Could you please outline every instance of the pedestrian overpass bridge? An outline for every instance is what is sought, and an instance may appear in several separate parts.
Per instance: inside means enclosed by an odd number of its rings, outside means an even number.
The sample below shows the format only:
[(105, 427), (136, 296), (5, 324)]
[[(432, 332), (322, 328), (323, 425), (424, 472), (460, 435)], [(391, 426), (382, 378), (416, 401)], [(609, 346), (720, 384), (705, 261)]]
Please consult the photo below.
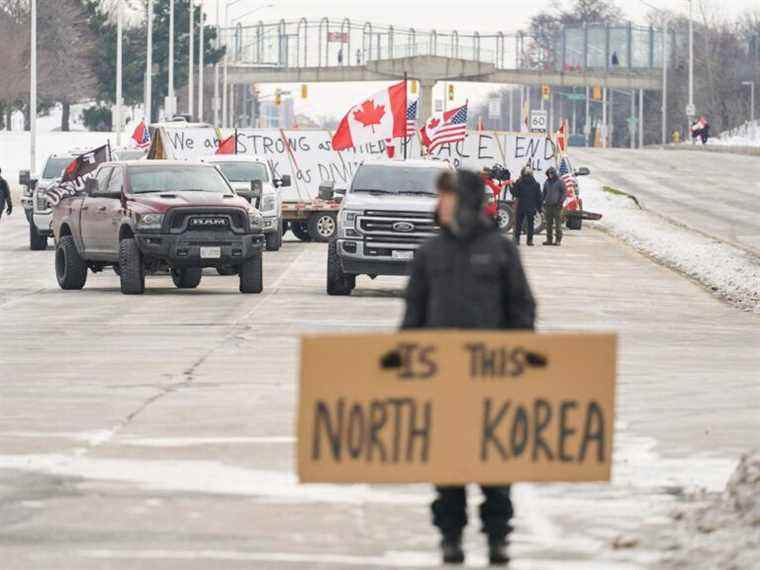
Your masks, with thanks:
[(423, 30), (344, 20), (309, 20), (303, 19), (237, 26), (220, 30), (220, 39), (227, 48), (227, 84), (338, 82), (390, 80), (408, 77), (421, 83), (421, 117), (429, 116), (432, 109), (432, 89), (437, 81), (468, 81), (535, 86), (596, 87), (635, 90), (661, 90), (663, 51), (663, 35), (661, 31), (632, 25), (564, 27), (551, 37), (538, 39), (524, 33), (493, 33)]

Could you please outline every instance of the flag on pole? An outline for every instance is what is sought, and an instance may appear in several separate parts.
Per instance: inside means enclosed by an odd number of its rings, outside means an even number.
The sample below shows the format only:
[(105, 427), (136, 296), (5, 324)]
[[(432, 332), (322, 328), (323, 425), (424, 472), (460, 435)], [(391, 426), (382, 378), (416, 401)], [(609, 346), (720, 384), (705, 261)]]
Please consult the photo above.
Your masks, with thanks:
[(522, 132), (530, 132), (529, 121), (529, 116), (530, 112), (529, 101), (526, 97), (523, 104), (522, 113), (522, 121), (521, 128)]
[(567, 121), (561, 121), (561, 124), (556, 136), (558, 150), (561, 154), (565, 154), (567, 150)]
[(375, 93), (350, 109), (340, 122), (332, 138), (332, 146), (334, 150), (343, 150), (356, 147), (364, 144), (393, 138), (406, 136), (407, 122), (407, 85), (405, 80)]
[(66, 168), (59, 182), (46, 190), (45, 195), (49, 204), (54, 207), (59, 204), (61, 200), (69, 196), (74, 196), (80, 191), (84, 189), (86, 179), (92, 177), (99, 164), (111, 160), (110, 144), (107, 144), (77, 156)]
[(137, 148), (144, 149), (149, 147), (151, 143), (151, 139), (149, 130), (146, 126), (144, 121), (140, 121), (140, 122), (135, 129), (131, 137), (135, 142)]
[(220, 142), (218, 147), (215, 153), (217, 155), (232, 155), (236, 154), (236, 136), (237, 135), (233, 134), (228, 137)]
[(418, 104), (418, 100), (414, 100), (408, 107), (406, 117), (407, 121), (406, 128), (406, 137), (413, 133), (417, 131), (417, 120)]
[(466, 102), (464, 106), (440, 113), (436, 113), (428, 119), (425, 125), (420, 129), (420, 133), (423, 144), (427, 147), (429, 153), (441, 145), (446, 143), (457, 142), (465, 139), (467, 130), (467, 119), (468, 105)]

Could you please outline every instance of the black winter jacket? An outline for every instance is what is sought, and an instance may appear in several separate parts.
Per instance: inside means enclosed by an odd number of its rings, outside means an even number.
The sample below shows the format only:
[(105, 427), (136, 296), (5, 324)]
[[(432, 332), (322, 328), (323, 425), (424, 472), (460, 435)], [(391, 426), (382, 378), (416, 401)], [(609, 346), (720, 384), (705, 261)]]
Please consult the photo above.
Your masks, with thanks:
[(540, 185), (533, 176), (521, 176), (512, 188), (512, 193), (517, 203), (517, 209), (522, 212), (533, 214), (537, 211), (541, 209), (542, 203), (542, 195)]
[(564, 203), (566, 196), (566, 190), (564, 182), (559, 178), (551, 179), (547, 179), (544, 184), (543, 193), (543, 202), (544, 206), (560, 206)]
[(0, 210), (5, 209), (6, 205), (12, 209), (12, 203), (10, 191), (9, 186), (7, 182), (4, 178), (0, 177)]
[(402, 329), (429, 328), (495, 329), (534, 329), (536, 305), (514, 243), (489, 226), (481, 225), (467, 237), (457, 237), (447, 229), (421, 246), (416, 253), (406, 293), (406, 312), (402, 325)]

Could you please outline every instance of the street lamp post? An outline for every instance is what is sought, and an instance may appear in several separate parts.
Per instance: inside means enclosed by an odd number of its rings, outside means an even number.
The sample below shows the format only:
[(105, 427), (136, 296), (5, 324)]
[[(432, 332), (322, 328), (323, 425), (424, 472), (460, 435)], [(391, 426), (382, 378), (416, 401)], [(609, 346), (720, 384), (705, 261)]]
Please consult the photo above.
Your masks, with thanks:
[(691, 124), (696, 113), (696, 110), (694, 102), (694, 37), (693, 14), (693, 0), (689, 0), (689, 103), (687, 109), (687, 115)]
[[(219, 118), (219, 109), (220, 105), (219, 96), (219, 63), (217, 62), (214, 66), (214, 95), (213, 100), (214, 114), (214, 127), (220, 127)], [(215, 46), (218, 51), (222, 42), (220, 40), (221, 3), (217, 0), (216, 5), (216, 37)]]
[(147, 45), (145, 81), (144, 117), (146, 125), (151, 123), (152, 99), (152, 37), (153, 15), (153, 0), (148, 0), (147, 7)]
[(743, 84), (741, 85), (750, 87), (750, 122), (751, 128), (754, 128), (755, 112), (755, 81), (746, 81), (741, 83)]
[(117, 50), (116, 73), (116, 94), (115, 119), (116, 141), (117, 147), (121, 146), (122, 124), (122, 82), (123, 50), (122, 46), (123, 24), (123, 0), (118, 0), (117, 13)]
[(188, 43), (189, 47), (188, 68), (188, 115), (192, 118), (194, 103), (194, 7), (193, 0), (189, 0), (189, 34)]
[(662, 132), (661, 136), (663, 145), (667, 144), (668, 131), (667, 122), (668, 96), (668, 71), (670, 59), (669, 36), (669, 32), (670, 18), (667, 12), (650, 4), (643, 0), (641, 0), (641, 3), (659, 13), (664, 18), (663, 27), (663, 34), (662, 89), (662, 120)]
[(31, 0), (31, 10), (30, 8), (31, 26), (30, 39), (31, 43), (30, 50), (30, 100), (29, 105), (30, 127), (30, 175), (33, 176), (36, 172), (36, 118), (37, 96), (37, 48), (36, 44), (37, 28), (37, 7), (36, 0)]
[(174, 86), (174, 34), (175, 2), (174, 0), (170, 0), (169, 8), (169, 32), (168, 55), (168, 95), (165, 104), (165, 113), (170, 117), (175, 113), (174, 104), (175, 97)]
[(198, 79), (198, 109), (197, 116), (198, 120), (202, 122), (204, 119), (204, 83), (205, 49), (204, 30), (205, 26), (203, 10), (203, 1), (199, 0), (200, 15), (199, 32), (199, 47), (198, 56), (199, 60)]

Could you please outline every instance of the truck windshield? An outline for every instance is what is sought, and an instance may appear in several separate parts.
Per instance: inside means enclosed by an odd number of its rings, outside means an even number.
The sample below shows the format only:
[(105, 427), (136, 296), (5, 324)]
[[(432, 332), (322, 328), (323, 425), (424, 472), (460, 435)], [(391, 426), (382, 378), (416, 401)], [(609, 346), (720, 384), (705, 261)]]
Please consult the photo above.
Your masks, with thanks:
[(42, 176), (43, 179), (52, 179), (60, 177), (64, 169), (73, 161), (75, 157), (64, 157), (60, 158), (49, 158), (46, 163)]
[(438, 168), (428, 168), (393, 166), (377, 165), (363, 165), (358, 170), (352, 183), (351, 192), (369, 192), (429, 194), (436, 195), (435, 183), (442, 170)]
[(154, 192), (172, 192), (195, 191), (232, 194), (232, 190), (224, 178), (214, 167), (206, 166), (183, 165), (185, 166), (147, 167), (129, 167), (129, 176), (131, 192), (136, 194)]
[(218, 162), (217, 165), (228, 180), (232, 182), (249, 182), (255, 180), (259, 180), (263, 182), (268, 182), (268, 176), (266, 164), (261, 163), (247, 162)]

